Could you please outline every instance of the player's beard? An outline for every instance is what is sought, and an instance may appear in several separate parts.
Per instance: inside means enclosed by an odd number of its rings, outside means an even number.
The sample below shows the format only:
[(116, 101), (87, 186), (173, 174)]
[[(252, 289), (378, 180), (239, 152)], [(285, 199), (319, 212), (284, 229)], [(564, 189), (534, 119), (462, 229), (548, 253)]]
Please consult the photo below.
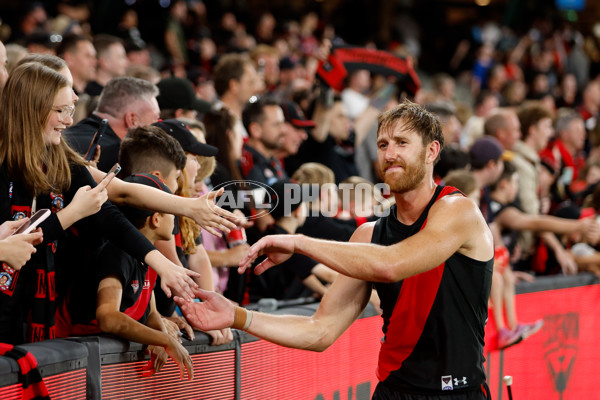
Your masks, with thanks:
[[(384, 165), (384, 167), (381, 175), (384, 177), (384, 181), (390, 188), (391, 192), (396, 193), (405, 193), (414, 189), (422, 182), (426, 172), (425, 164), (426, 152), (425, 147), (420, 154), (416, 162), (410, 164), (406, 163), (391, 163)], [(399, 176), (395, 176), (396, 172), (392, 171), (391, 173), (387, 174), (384, 169), (393, 165), (400, 165), (404, 169), (402, 171), (398, 171)]]

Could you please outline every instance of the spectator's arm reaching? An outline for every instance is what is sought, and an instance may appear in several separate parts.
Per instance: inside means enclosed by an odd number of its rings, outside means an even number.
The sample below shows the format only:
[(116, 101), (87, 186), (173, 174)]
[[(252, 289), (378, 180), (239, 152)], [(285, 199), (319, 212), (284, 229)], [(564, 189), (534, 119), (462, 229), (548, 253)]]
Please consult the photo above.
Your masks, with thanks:
[(328, 283), (332, 283), (339, 274), (335, 271), (333, 270), (321, 263), (320, 263), (316, 265), (315, 265), (312, 270), (311, 272), (320, 279)]
[(206, 251), (207, 254), (213, 267), (237, 267), (240, 262), (243, 258), (249, 249), (249, 245), (245, 244), (241, 244), (229, 249)]
[(568, 252), (556, 237), (555, 235), (549, 232), (542, 232), (540, 235), (545, 241), (547, 245), (554, 253), (558, 262), (560, 265), (564, 274), (568, 275), (577, 274), (577, 265), (572, 255)]
[(302, 280), (302, 283), (309, 289), (313, 292), (321, 297), (326, 293), (327, 289), (327, 288), (314, 274), (310, 274), (309, 276)]
[(320, 143), (324, 142), (327, 137), (329, 133), (331, 114), (332, 107), (329, 108), (319, 102), (317, 102), (314, 110), (313, 119), (316, 125), (315, 129), (309, 130), (311, 135), (314, 140)]
[[(188, 198), (180, 196), (171, 195), (162, 191), (148, 186), (131, 183), (115, 178), (108, 187), (108, 196), (112, 203), (119, 205), (125, 204), (149, 210), (184, 216), (194, 219), (200, 226), (216, 236), (220, 236), (220, 231), (227, 232), (231, 229), (235, 229), (236, 225), (233, 221), (239, 221), (234, 214), (219, 207), (214, 204), (214, 199), (222, 194), (223, 190), (210, 192), (198, 198)], [(97, 182), (104, 177), (105, 173), (90, 166), (89, 171)]]
[(154, 242), (154, 246), (159, 250), (161, 254), (167, 258), (168, 260), (181, 267), (183, 267), (176, 250), (175, 239), (173, 235), (170, 240), (158, 240)]
[(575, 232), (580, 232), (596, 238), (600, 226), (592, 219), (575, 220), (546, 215), (533, 215), (524, 213), (513, 207), (506, 207), (495, 219), (502, 227), (516, 230), (549, 231), (559, 234), (563, 234)]
[(196, 246), (196, 252), (190, 255), (189, 260), (189, 269), (198, 273), (198, 276), (194, 278), (199, 287), (206, 290), (214, 290), (214, 285), (211, 262), (204, 247), (201, 244)]

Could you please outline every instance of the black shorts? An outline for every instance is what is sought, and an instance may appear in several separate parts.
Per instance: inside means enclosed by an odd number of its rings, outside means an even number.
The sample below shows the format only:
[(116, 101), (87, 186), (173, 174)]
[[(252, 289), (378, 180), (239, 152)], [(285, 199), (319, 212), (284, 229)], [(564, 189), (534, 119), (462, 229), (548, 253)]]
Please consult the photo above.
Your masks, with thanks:
[(409, 393), (392, 388), (379, 381), (371, 400), (491, 400), (490, 390), (486, 383), (483, 383), (480, 388), (469, 389), (457, 391), (449, 391), (438, 394), (429, 394)]

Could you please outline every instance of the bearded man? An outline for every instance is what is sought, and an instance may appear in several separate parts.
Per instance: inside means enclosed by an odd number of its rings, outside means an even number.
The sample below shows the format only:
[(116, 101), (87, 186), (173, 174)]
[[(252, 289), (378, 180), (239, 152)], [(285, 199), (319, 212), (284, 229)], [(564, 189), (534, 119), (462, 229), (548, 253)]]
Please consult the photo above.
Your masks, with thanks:
[(377, 142), (380, 171), (397, 201), (389, 215), (359, 227), (348, 243), (314, 239), (300, 235), (267, 236), (253, 245), (240, 265), (242, 272), (260, 255), (268, 257), (254, 269), (259, 273), (287, 259), (295, 252), (308, 256), (340, 273), (312, 317), (263, 314), (236, 307), (215, 292), (196, 291), (203, 304), (177, 300), (193, 327), (204, 330), (232, 327), (245, 330), (255, 336), (288, 347), (322, 351), (332, 344), (359, 316), (368, 302), (372, 287), (378, 291), (383, 311), (383, 338), (379, 355), (377, 374), (379, 381), (372, 399), (439, 399), (443, 394), (445, 399), (489, 399), (489, 391), (485, 380), (483, 348), (494, 253), (492, 235), (477, 205), (454, 188), (435, 185), (433, 178), (433, 168), (444, 142), (438, 118), (416, 104), (406, 101), (379, 117)]

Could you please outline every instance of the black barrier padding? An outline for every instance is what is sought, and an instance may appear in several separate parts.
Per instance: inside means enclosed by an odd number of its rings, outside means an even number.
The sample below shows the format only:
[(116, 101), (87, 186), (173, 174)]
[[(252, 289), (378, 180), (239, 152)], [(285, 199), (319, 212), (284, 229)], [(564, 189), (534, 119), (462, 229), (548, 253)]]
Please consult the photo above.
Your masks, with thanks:
[(38, 363), (38, 367), (44, 367), (54, 363), (59, 362), (80, 359), (86, 359), (88, 354), (87, 349), (81, 344), (74, 343), (70, 340), (64, 339), (55, 339), (45, 341), (21, 345), (19, 347), (34, 354), (35, 357)]
[(99, 345), (99, 337), (95, 336), (76, 339), (73, 339), (85, 345), (88, 351), (88, 366), (86, 370), (86, 400), (102, 400), (102, 380)]
[[(98, 340), (100, 360), (101, 365), (106, 365), (150, 359), (145, 353), (145, 346), (139, 343), (133, 342), (111, 335), (94, 336), (74, 338), (68, 340), (84, 342), (94, 339)], [(182, 338), (183, 346), (192, 354), (230, 350), (235, 348), (235, 344), (231, 343), (219, 346), (210, 346), (212, 340), (208, 335), (203, 332), (195, 331), (195, 339), (191, 341)]]
[(528, 282), (522, 282), (516, 285), (515, 288), (516, 294), (520, 294), (543, 291), (547, 290), (562, 289), (595, 284), (599, 283), (598, 277), (590, 273), (580, 273), (576, 275), (564, 276), (544, 276), (536, 277), (535, 281), (530, 283)]
[[(101, 365), (139, 361), (149, 358), (143, 352), (144, 347), (140, 344), (109, 336), (99, 336), (49, 340), (21, 346), (26, 350), (32, 353), (37, 359), (42, 376), (50, 376), (87, 367), (89, 353), (85, 343), (91, 340), (97, 340)], [(558, 289), (597, 284), (599, 280), (592, 274), (584, 273), (573, 276), (559, 276), (537, 277), (534, 283), (521, 283), (515, 288), (518, 294), (547, 290)], [(183, 344), (191, 354), (207, 353), (234, 349), (242, 344), (258, 341), (259, 339), (243, 331), (236, 331), (232, 343), (221, 346), (210, 346), (210, 339), (205, 333), (195, 332), (196, 337), (194, 341), (183, 340)], [(19, 369), (15, 360), (0, 356), (0, 388), (17, 383), (18, 379), (17, 373)], [(312, 315), (318, 307), (320, 303), (315, 303), (279, 308), (273, 314)], [(371, 317), (377, 315), (372, 306), (368, 305), (359, 318)]]
[[(87, 361), (88, 353), (85, 346), (65, 339), (55, 339), (18, 346), (21, 348), (33, 354), (37, 361), (38, 365), (38, 369), (43, 377), (55, 375), (60, 373), (82, 369), (87, 367)], [(19, 367), (16, 361), (7, 357), (0, 357), (0, 386), (5, 386), (18, 383), (18, 375)]]
[(19, 368), (17, 362), (7, 357), (0, 356), (0, 387), (10, 385), (18, 382), (18, 374)]
[(142, 360), (145, 358), (144, 349), (145, 348), (141, 343), (133, 342), (114, 336), (109, 336), (99, 335), (99, 341), (100, 361), (101, 365), (111, 364)]
[(86, 368), (88, 352), (86, 346), (64, 339), (54, 339), (46, 341), (27, 344), (19, 346), (34, 355), (37, 361), (39, 371), (43, 377), (53, 375), (64, 372)]

